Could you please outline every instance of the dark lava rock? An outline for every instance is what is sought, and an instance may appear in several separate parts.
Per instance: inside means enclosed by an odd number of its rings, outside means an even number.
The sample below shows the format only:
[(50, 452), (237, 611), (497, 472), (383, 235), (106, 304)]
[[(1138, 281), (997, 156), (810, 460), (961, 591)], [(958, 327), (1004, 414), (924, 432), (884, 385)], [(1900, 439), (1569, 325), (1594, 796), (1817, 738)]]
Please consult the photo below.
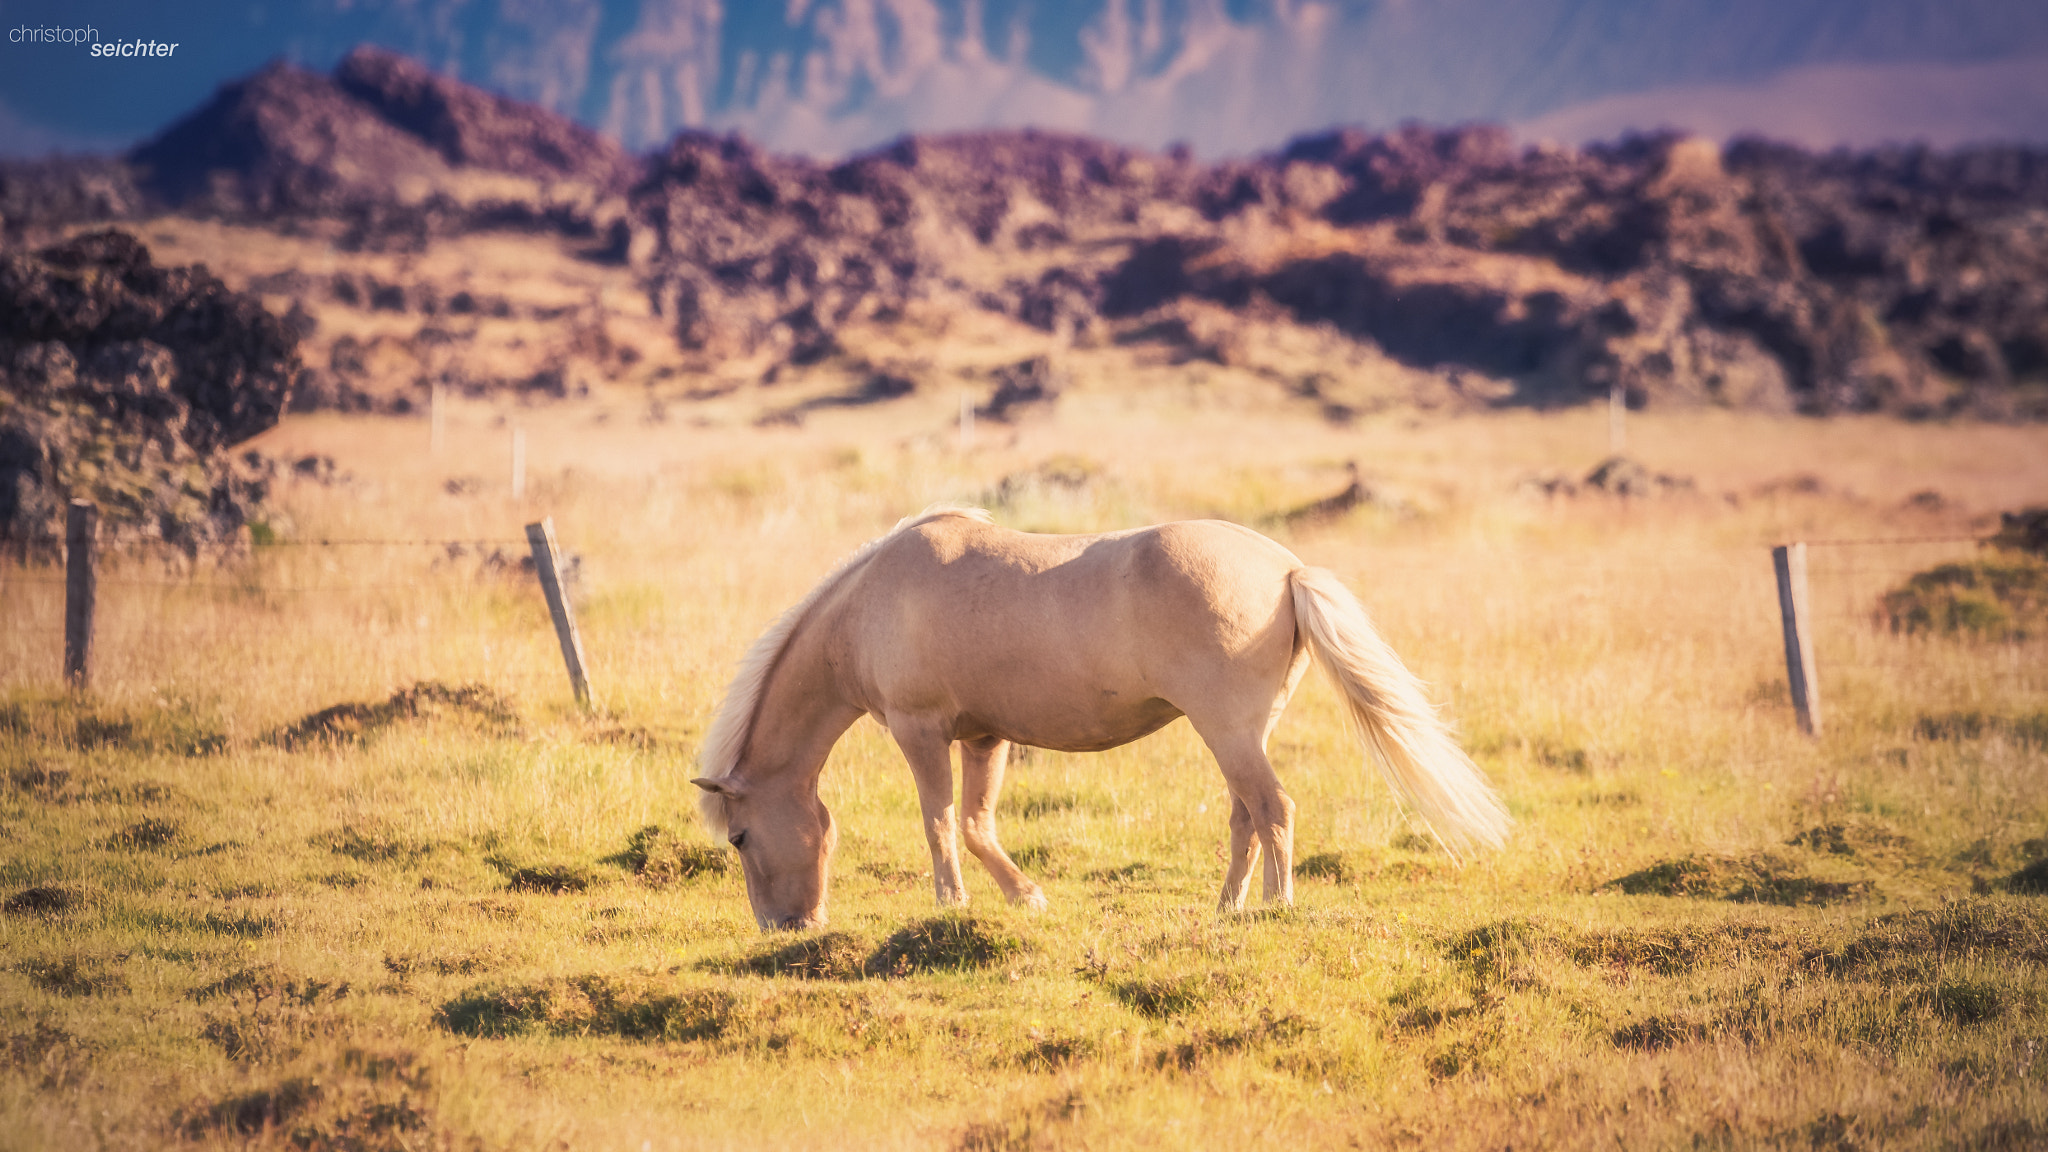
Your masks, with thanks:
[(66, 503), (75, 497), (93, 500), (101, 509), (103, 538), (111, 543), (161, 541), (188, 552), (233, 536), (265, 492), (265, 478), (223, 450), (276, 424), (299, 368), (295, 333), (251, 296), (230, 291), (201, 267), (158, 268), (143, 245), (122, 231), (85, 234), (32, 254), (0, 253), (0, 545), (16, 553), (52, 553), (60, 542)]
[(976, 415), (982, 418), (1003, 422), (1013, 422), (1027, 410), (1049, 407), (1059, 398), (1067, 383), (1065, 374), (1056, 369), (1048, 357), (1036, 357), (997, 369), (995, 373), (996, 387), (988, 403), (975, 409)]

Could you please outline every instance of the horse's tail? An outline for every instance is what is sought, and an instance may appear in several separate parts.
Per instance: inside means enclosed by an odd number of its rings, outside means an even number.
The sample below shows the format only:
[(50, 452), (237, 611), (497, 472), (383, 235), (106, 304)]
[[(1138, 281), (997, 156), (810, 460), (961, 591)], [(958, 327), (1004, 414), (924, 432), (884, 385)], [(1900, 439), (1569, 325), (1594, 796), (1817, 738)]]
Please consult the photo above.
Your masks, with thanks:
[(1424, 686), (1376, 631), (1362, 605), (1331, 571), (1305, 566), (1289, 574), (1296, 619), (1317, 660), (1337, 684), (1364, 743), (1372, 750), (1392, 788), (1422, 816), (1434, 834), (1454, 856), (1482, 847), (1497, 848), (1503, 843), (1509, 822), (1505, 808), (1485, 776), (1458, 745), (1450, 729), (1424, 695)]

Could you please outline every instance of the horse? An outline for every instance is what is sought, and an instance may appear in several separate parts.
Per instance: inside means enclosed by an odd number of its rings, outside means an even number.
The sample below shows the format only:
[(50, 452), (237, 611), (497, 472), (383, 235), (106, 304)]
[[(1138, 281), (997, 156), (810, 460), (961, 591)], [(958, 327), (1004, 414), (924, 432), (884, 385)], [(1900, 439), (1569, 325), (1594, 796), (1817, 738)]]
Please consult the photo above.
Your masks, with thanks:
[[(1337, 683), (1357, 732), (1392, 784), (1454, 855), (1503, 844), (1509, 820), (1501, 801), (1358, 602), (1331, 571), (1306, 566), (1283, 546), (1249, 529), (1222, 521), (1187, 521), (1091, 535), (1029, 534), (1000, 527), (981, 509), (934, 505), (854, 552), (764, 632), (747, 651), (704, 739), (699, 802), (706, 824), (737, 851), (754, 917), (764, 931), (822, 926), (837, 824), (818, 796), (818, 781), (832, 746), (861, 715), (873, 716), (895, 740), (914, 776), (940, 906), (967, 903), (957, 845), (960, 835), (1011, 902), (1042, 910), (1045, 894), (1008, 856), (998, 839), (995, 810), (1011, 744), (1078, 753), (1120, 747), (1185, 715), (1215, 757), (1231, 795), (1230, 850), (1219, 908), (1242, 910), (1253, 870), (1263, 860), (1263, 894), (1268, 904), (1291, 904), (1294, 808), (1265, 753), (1266, 742), (1313, 656)], [(951, 746), (960, 745), (960, 811), (956, 815)]]

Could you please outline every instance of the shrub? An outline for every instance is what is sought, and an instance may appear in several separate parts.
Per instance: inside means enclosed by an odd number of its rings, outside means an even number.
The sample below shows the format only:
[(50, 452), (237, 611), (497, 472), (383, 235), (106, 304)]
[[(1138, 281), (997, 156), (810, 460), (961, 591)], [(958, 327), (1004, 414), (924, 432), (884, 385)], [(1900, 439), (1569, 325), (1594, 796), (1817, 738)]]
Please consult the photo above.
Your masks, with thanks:
[(1927, 632), (1992, 640), (2022, 640), (2048, 631), (2048, 561), (2024, 554), (2006, 553), (1987, 558), (1941, 565), (1910, 577), (1905, 584), (1882, 596), (1880, 614), (1894, 630), (1908, 633)]

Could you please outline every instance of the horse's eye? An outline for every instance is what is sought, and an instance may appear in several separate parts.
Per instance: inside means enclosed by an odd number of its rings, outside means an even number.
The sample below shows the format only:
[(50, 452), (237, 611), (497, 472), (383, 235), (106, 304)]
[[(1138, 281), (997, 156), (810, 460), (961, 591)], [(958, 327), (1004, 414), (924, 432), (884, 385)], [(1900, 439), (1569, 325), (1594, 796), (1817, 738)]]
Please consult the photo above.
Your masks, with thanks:
[(746, 838), (746, 832), (742, 831), (733, 834), (729, 838), (730, 845), (736, 849), (742, 848)]

